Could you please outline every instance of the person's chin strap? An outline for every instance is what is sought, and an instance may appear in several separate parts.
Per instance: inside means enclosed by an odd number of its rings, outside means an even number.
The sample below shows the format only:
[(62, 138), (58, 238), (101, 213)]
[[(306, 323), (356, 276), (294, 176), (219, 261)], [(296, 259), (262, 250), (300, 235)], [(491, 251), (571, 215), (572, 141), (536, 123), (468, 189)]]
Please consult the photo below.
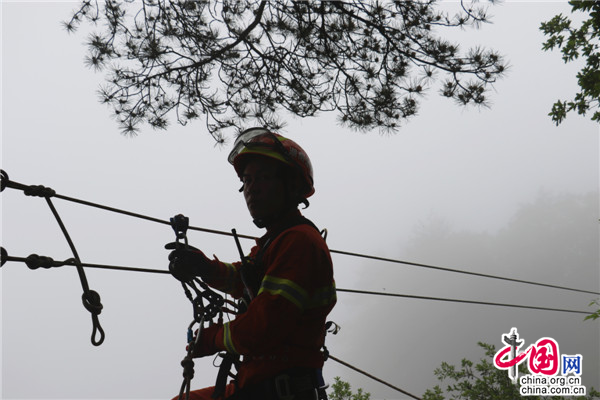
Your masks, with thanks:
[(265, 228), (267, 224), (267, 220), (271, 220), (273, 218), (261, 218), (259, 219), (253, 219), (253, 223), (259, 228)]
[(285, 210), (280, 213), (276, 215), (272, 215), (261, 218), (253, 219), (253, 223), (259, 228), (265, 228), (275, 223), (280, 220), (289, 213), (295, 209), (296, 209), (296, 207), (291, 205), (291, 206), (286, 208)]

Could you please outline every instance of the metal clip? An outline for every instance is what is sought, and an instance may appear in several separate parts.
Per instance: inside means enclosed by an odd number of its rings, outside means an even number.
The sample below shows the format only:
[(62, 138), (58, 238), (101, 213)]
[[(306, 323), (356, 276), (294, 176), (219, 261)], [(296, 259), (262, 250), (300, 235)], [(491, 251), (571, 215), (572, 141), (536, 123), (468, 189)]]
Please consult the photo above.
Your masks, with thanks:
[(179, 214), (169, 219), (172, 227), (175, 232), (176, 236), (176, 242), (179, 243), (179, 240), (182, 239), (184, 240), (185, 246), (187, 249), (188, 243), (186, 232), (189, 226), (189, 218), (181, 214)]

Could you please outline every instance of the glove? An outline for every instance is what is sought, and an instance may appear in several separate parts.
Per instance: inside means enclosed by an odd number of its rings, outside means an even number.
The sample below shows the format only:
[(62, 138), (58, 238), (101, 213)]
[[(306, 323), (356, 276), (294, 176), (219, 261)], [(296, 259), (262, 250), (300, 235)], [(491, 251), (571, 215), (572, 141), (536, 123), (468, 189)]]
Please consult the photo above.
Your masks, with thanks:
[(169, 271), (175, 278), (183, 282), (187, 282), (193, 280), (196, 276), (204, 277), (211, 274), (214, 269), (211, 260), (206, 257), (203, 252), (196, 248), (188, 245), (187, 250), (183, 244), (173, 242), (165, 245), (165, 249), (174, 249), (168, 256), (169, 262)]
[[(219, 350), (216, 346), (215, 340), (218, 332), (222, 327), (222, 324), (215, 324), (203, 329), (200, 334), (200, 337), (198, 341), (195, 345), (192, 355), (193, 358), (197, 358), (211, 355), (216, 354)], [(185, 350), (188, 350), (187, 346)]]

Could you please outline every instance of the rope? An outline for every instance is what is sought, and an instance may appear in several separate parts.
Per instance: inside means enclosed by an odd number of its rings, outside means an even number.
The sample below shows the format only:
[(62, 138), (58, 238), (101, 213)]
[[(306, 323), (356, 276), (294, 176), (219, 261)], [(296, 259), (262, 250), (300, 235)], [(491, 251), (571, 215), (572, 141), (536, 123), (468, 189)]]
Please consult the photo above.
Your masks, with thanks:
[[(98, 346), (102, 344), (105, 338), (105, 333), (99, 322), (99, 316), (103, 307), (101, 303), (100, 295), (95, 291), (90, 289), (83, 267), (73, 242), (59, 214), (53, 204), (50, 198), (56, 195), (55, 191), (49, 188), (39, 185), (27, 186), (10, 181), (5, 171), (1, 172), (2, 183), (0, 187), (2, 190), (7, 187), (22, 189), (25, 195), (30, 196), (43, 197), (46, 201), (60, 228), (75, 258), (68, 260), (73, 262), (77, 270), (83, 290), (82, 298), (82, 302), (85, 308), (91, 313), (93, 327), (91, 341), (94, 346)], [(27, 265), (33, 269), (41, 267), (48, 268), (55, 266), (53, 260), (47, 257), (42, 257), (35, 255), (31, 255), (26, 261)]]
[[(105, 210), (146, 220), (167, 225), (171, 225), (170, 221), (165, 220), (145, 215), (124, 210), (103, 205), (87, 201), (58, 194), (55, 194), (54, 197), (68, 201), (88, 206)], [(227, 236), (234, 236), (230, 232), (211, 229), (193, 226), (189, 226), (188, 229), (208, 233)], [(253, 240), (257, 239), (256, 237), (247, 235), (237, 235), (240, 237)]]
[[(103, 342), (105, 338), (105, 333), (99, 322), (99, 315), (103, 308), (99, 294), (95, 291), (90, 289), (85, 273), (85, 272), (73, 242), (68, 232), (57, 211), (49, 197), (44, 197), (57, 221), (65, 237), (74, 256), (74, 263), (78, 273), (83, 290), (82, 298), (82, 302), (85, 308), (90, 312), (92, 319), (93, 329), (91, 337), (91, 341), (94, 346), (100, 346)], [(39, 193), (48, 193), (47, 188), (41, 188)]]
[[(487, 278), (502, 280), (518, 283), (532, 285), (596, 295), (600, 295), (600, 291), (593, 291), (551, 284), (537, 282), (469, 271), (432, 265), (406, 261), (340, 250), (330, 249), (331, 253), (369, 259), (418, 267)], [(160, 219), (145, 215), (103, 205), (58, 194), (52, 191), (54, 197), (68, 201), (117, 213), (167, 225), (172, 225), (170, 221)], [(29, 186), (9, 180), (5, 172), (2, 170), (2, 181), (1, 188), (3, 191), (5, 187), (31, 192)], [(189, 226), (188, 229), (198, 231), (226, 236), (235, 236), (230, 232), (217, 230), (194, 226)], [(256, 241), (257, 237), (247, 235), (237, 234), (238, 237)], [(42, 186), (38, 190), (49, 189)]]
[[(563, 309), (523, 305), (498, 303), (470, 300), (432, 297), (393, 293), (351, 289), (337, 288), (337, 292), (384, 296), (408, 298), (437, 301), (453, 302), (471, 304), (497, 306), (518, 308), (539, 310), (563, 312), (583, 314), (589, 315), (593, 313), (587, 311)], [(7, 251), (2, 247), (2, 255), (3, 265), (5, 261), (22, 262), (26, 263), (30, 269), (58, 267), (66, 265), (73, 266), (75, 260), (69, 259), (61, 262), (55, 261), (49, 257), (32, 254), (26, 258), (4, 255)], [(170, 271), (164, 270), (106, 265), (98, 264), (80, 263), (84, 267), (114, 270), (120, 270), (134, 272), (152, 273), (170, 275)], [(45, 265), (38, 265), (38, 259), (45, 260)], [(191, 302), (193, 300), (191, 293), (185, 294)], [(33, 262), (29, 259), (37, 260)], [(34, 264), (33, 268), (30, 264)]]
[(386, 296), (408, 298), (439, 301), (484, 305), (507, 307), (530, 309), (539, 310), (575, 313), (586, 314), (588, 315), (593, 313), (589, 312), (576, 310), (561, 309), (544, 307), (510, 304), (487, 302), (471, 300), (454, 299), (422, 296), (379, 292), (337, 288), (336, 291), (341, 292)]
[[(6, 261), (17, 262), (24, 262), (30, 269), (34, 270), (40, 268), (48, 268), (65, 266), (74, 266), (76, 261), (72, 258), (62, 261), (56, 261), (50, 257), (44, 256), (40, 256), (36, 254), (32, 254), (27, 257), (17, 257), (8, 255), (3, 247), (2, 250), (2, 266)], [(88, 268), (102, 269), (135, 272), (152, 273), (170, 275), (170, 272), (166, 270), (161, 270), (145, 268), (131, 267), (89, 263), (81, 262), (81, 266)]]
[(194, 376), (194, 363), (193, 359), (190, 354), (187, 354), (181, 362), (181, 366), (183, 367), (183, 376), (184, 378), (181, 385), (179, 393), (178, 400), (189, 400), (190, 395), (191, 381)]
[(337, 358), (329, 354), (329, 359), (331, 359), (368, 377), (393, 389), (410, 397), (417, 400), (423, 400), (420, 398), (410, 393), (391, 384), (364, 371), (356, 367)]
[(410, 262), (387, 258), (343, 251), (335, 250), (330, 250), (330, 252), (345, 255), (370, 259), (419, 267), (449, 272), (464, 274), (481, 277), (508, 281), (526, 284), (546, 287), (584, 293), (599, 295), (600, 292), (567, 287), (563, 286), (543, 283), (499, 276), (468, 271), (418, 263)]

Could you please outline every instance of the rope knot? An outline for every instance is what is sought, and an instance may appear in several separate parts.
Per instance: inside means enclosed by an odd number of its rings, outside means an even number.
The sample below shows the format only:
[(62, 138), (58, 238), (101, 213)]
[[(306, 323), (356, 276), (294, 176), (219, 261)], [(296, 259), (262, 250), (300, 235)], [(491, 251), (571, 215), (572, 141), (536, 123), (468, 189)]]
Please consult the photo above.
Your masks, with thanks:
[(100, 314), (104, 306), (101, 304), (100, 295), (96, 291), (92, 290), (87, 290), (89, 291), (84, 292), (82, 296), (83, 305), (88, 311), (94, 315)]
[(187, 355), (181, 362), (182, 367), (183, 365), (183, 376), (186, 380), (190, 380), (193, 379), (194, 375), (194, 362), (191, 356)]
[(0, 266), (2, 266), (7, 262), (8, 258), (8, 254), (4, 247), (0, 247), (1, 251), (0, 260)]
[(23, 191), (26, 196), (47, 197), (53, 197), (56, 193), (53, 189), (40, 185), (30, 185), (32, 186), (27, 186)]
[(9, 176), (8, 175), (4, 170), (0, 170), (0, 192), (4, 191), (4, 190), (7, 186), (9, 180)]
[(40, 256), (36, 254), (30, 254), (25, 260), (26, 265), (33, 270), (40, 268), (44, 268), (48, 269), (56, 265), (55, 261), (50, 257), (44, 256)]

